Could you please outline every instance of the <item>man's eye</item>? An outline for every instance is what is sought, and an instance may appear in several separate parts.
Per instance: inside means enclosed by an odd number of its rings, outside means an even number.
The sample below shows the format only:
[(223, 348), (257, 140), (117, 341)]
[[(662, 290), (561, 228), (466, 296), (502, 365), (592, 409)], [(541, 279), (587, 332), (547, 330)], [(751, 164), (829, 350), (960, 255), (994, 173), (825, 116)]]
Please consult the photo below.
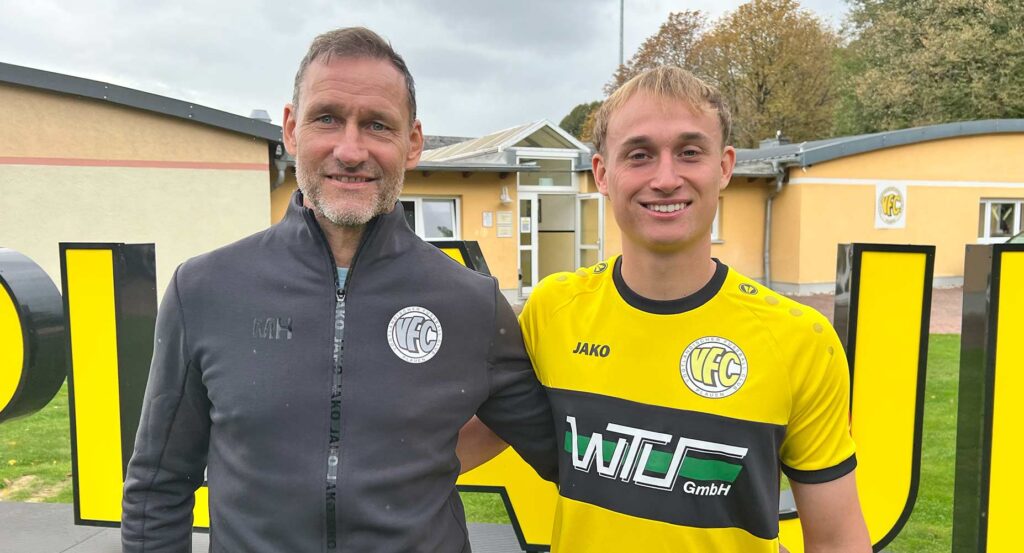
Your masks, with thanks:
[(322, 115), (317, 118), (317, 122), (323, 124), (330, 124), (334, 122), (334, 117), (330, 115)]
[(387, 126), (382, 123), (378, 122), (372, 122), (370, 126), (371, 130), (378, 132), (382, 131), (387, 130)]
[(637, 152), (632, 152), (627, 155), (627, 159), (636, 161), (640, 161), (648, 158), (648, 155), (644, 152), (639, 151)]
[(686, 149), (681, 152), (681, 156), (685, 158), (689, 158), (696, 157), (700, 154), (700, 151), (695, 149)]

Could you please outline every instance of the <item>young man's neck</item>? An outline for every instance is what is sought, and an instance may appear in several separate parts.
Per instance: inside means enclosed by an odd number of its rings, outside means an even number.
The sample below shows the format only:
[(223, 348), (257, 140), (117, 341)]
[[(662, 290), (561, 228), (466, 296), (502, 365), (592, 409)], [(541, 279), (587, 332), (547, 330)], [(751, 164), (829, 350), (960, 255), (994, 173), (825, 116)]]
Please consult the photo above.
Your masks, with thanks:
[(365, 229), (367, 225), (355, 226), (340, 226), (321, 216), (317, 216), (317, 220), (326, 237), (337, 267), (349, 268), (351, 264)]
[(710, 245), (671, 252), (653, 252), (645, 248), (636, 247), (624, 240), (621, 269), (622, 277), (628, 287), (640, 296), (653, 300), (676, 300), (693, 294), (701, 289), (711, 280), (716, 270), (716, 265), (710, 256)]

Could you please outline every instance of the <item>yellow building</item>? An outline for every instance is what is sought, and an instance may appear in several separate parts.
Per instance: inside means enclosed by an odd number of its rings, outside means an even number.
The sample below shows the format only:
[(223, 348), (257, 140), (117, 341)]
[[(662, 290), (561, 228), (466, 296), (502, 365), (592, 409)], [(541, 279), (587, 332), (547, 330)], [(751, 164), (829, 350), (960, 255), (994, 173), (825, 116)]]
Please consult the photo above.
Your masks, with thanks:
[(270, 222), (270, 189), (284, 174), (280, 128), (270, 123), (101, 82), (0, 63), (0, 200), (0, 247), (11, 248), (29, 256), (60, 284), (58, 249), (59, 242), (99, 242), (156, 243), (158, 289), (162, 292), (175, 267), (186, 259), (265, 228)]

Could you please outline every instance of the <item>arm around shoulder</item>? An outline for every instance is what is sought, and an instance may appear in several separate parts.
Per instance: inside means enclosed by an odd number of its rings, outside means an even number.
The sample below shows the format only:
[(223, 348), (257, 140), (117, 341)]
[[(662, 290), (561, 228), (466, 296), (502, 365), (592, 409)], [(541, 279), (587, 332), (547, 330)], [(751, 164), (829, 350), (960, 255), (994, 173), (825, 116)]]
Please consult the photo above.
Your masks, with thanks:
[(557, 478), (557, 451), (552, 414), (547, 395), (537, 378), (525, 349), (519, 325), (514, 313), (495, 284), (495, 313), (494, 330), (487, 362), (490, 382), (490, 395), (477, 412), (479, 419), (501, 439), (511, 445), (537, 472), (542, 478), (553, 481)]
[(192, 361), (189, 351), (185, 321), (177, 285), (177, 272), (163, 298), (158, 314), (155, 334), (154, 353), (133, 454), (128, 467), (124, 487), (122, 521), (122, 545), (124, 553), (184, 551), (191, 547), (192, 514), (195, 490), (202, 485), (206, 466), (210, 426), (208, 397), (198, 369)]

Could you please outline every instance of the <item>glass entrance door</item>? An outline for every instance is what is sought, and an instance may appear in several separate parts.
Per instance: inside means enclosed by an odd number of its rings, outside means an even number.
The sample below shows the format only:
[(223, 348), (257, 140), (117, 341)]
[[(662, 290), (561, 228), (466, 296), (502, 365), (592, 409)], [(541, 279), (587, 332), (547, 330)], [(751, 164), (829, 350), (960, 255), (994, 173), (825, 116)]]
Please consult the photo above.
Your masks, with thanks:
[(537, 247), (538, 199), (536, 193), (519, 193), (519, 218), (518, 223), (519, 229), (519, 297), (527, 297), (531, 292), (538, 279), (538, 268)]

